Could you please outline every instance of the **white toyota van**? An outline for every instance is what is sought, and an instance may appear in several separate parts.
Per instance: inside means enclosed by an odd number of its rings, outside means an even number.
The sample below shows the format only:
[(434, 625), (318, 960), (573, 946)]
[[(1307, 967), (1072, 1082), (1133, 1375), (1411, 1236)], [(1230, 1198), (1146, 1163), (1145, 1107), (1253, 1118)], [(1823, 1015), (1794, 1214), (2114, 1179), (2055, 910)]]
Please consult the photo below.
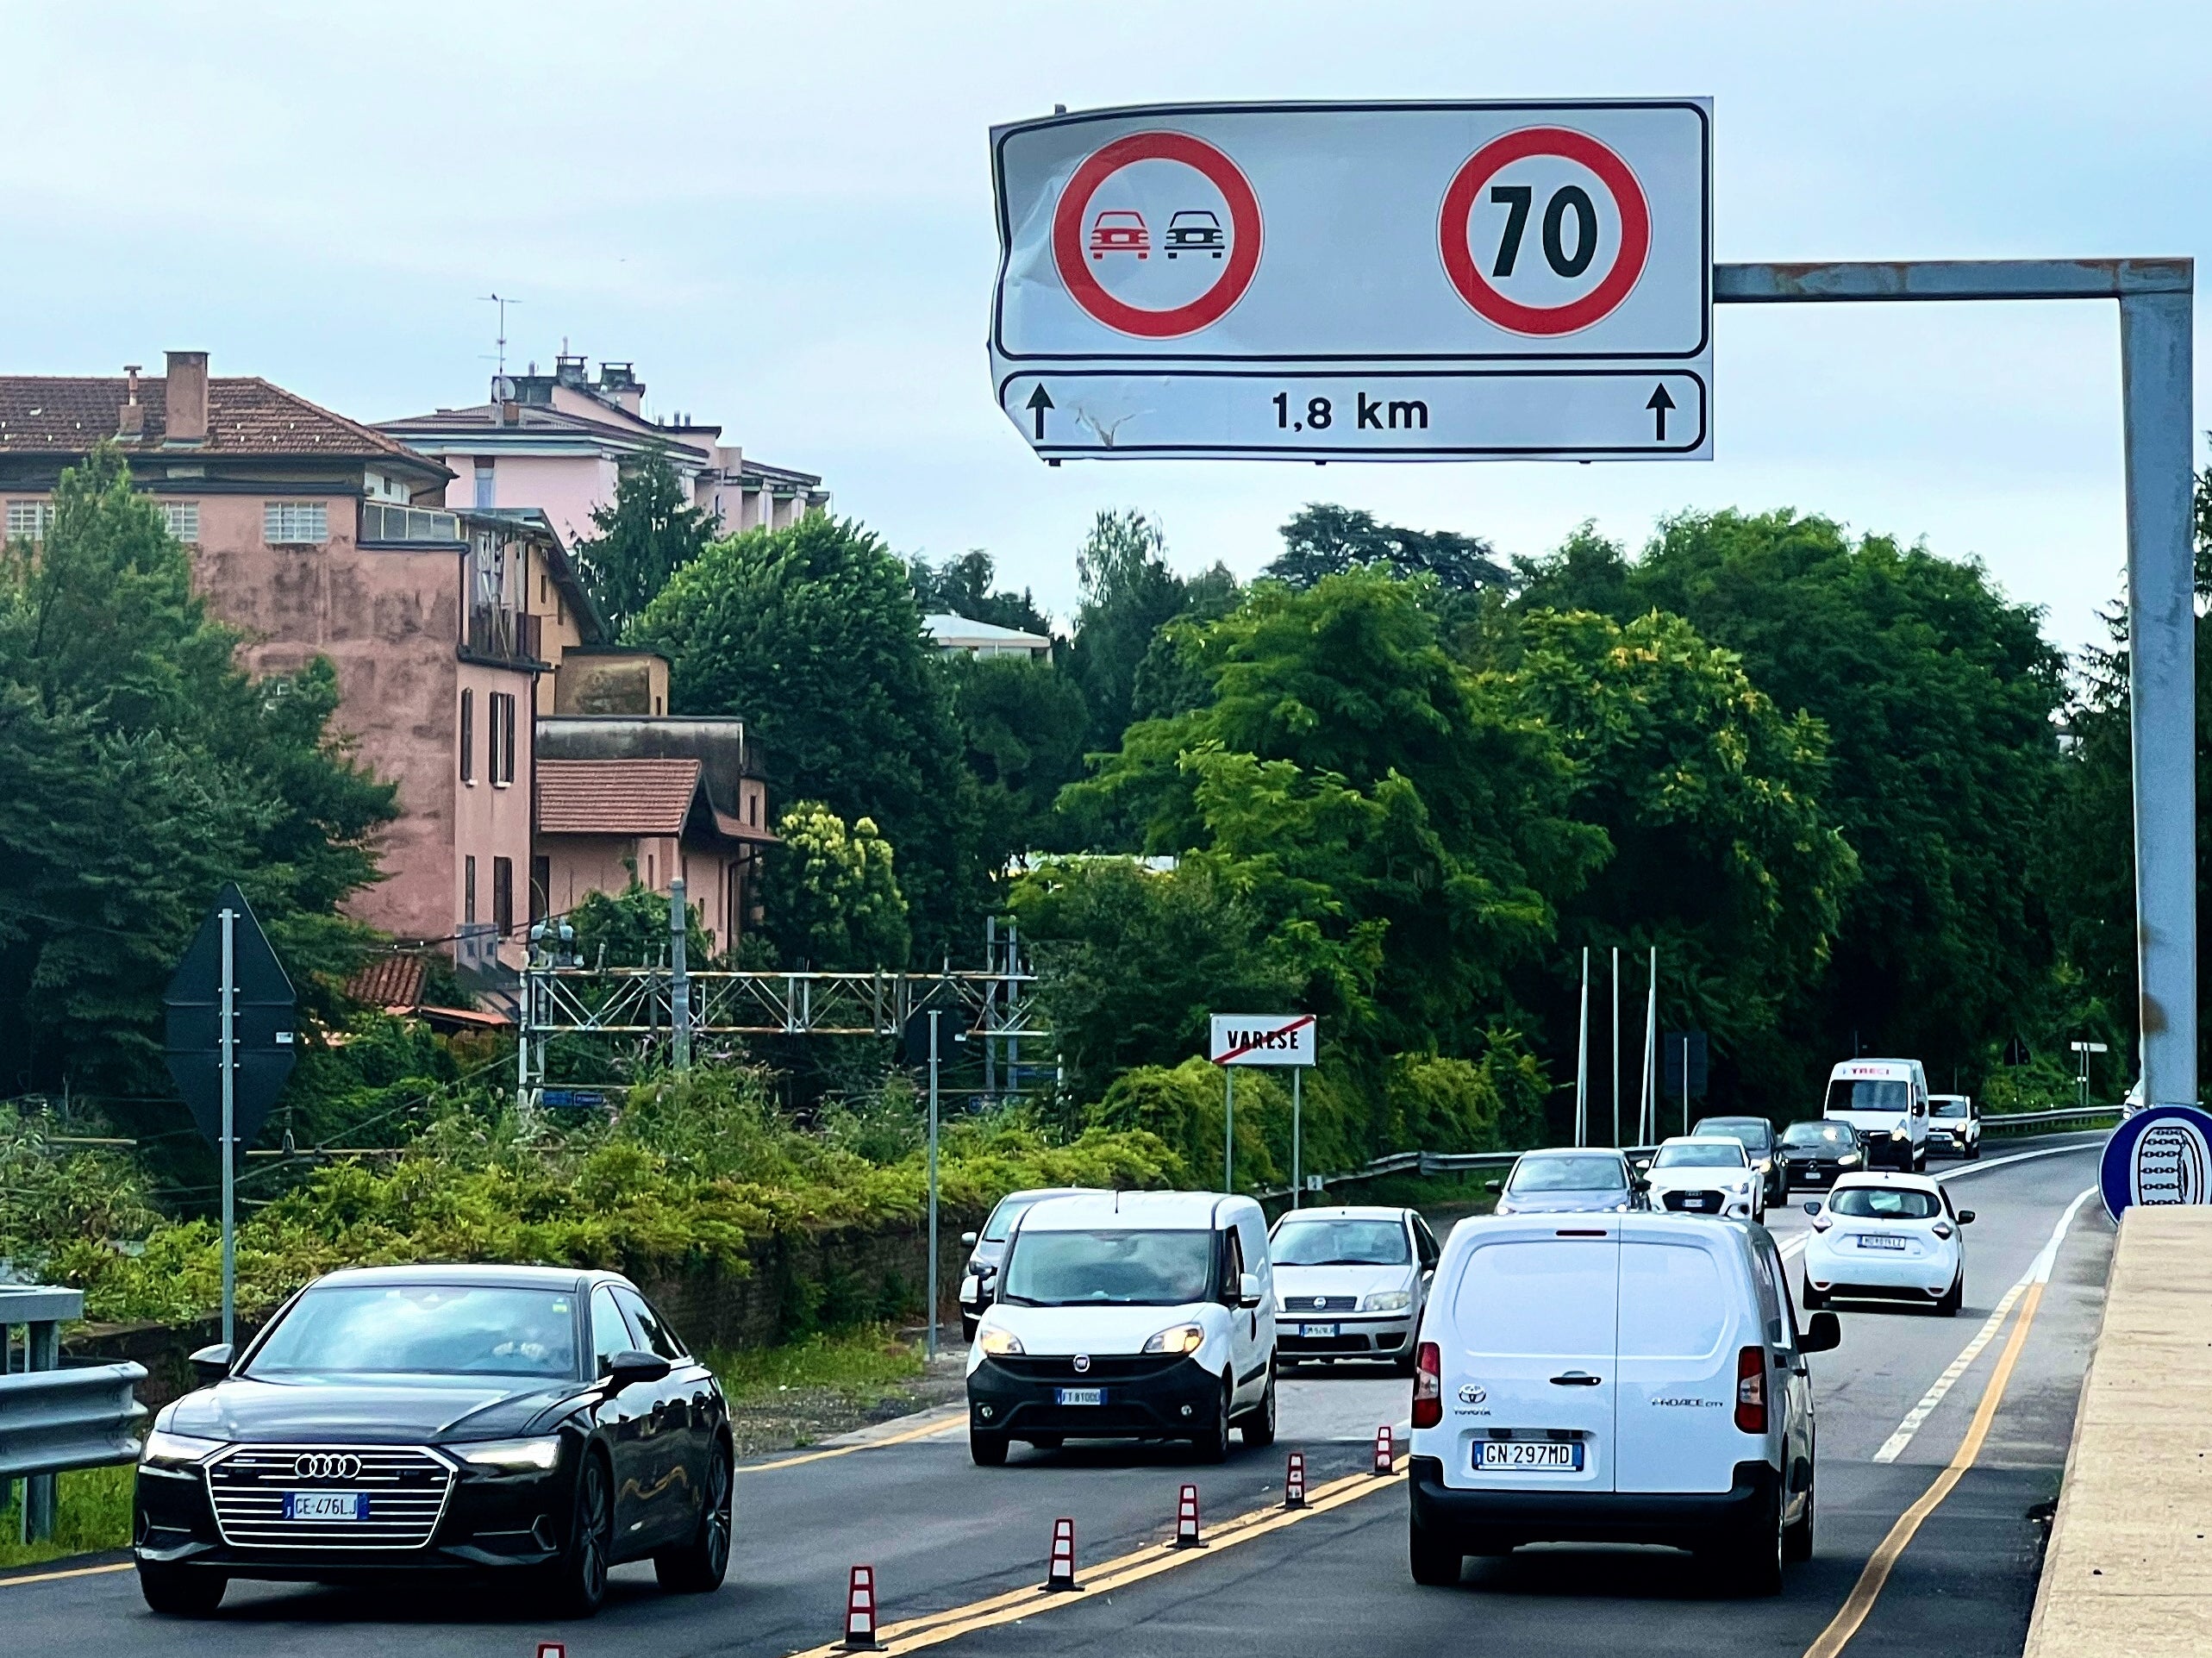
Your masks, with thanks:
[(1764, 1227), (1740, 1221), (1635, 1212), (1622, 1215), (1534, 1216), (1462, 1221), (1447, 1241), (1416, 1347), (1410, 1455), (1410, 1571), (1418, 1583), (1454, 1583), (1466, 1555), (1500, 1555), (1531, 1541), (1630, 1542), (1687, 1548), (1724, 1561), (1748, 1592), (1778, 1592), (1784, 1561), (1809, 1558), (1813, 1535), (1815, 1428), (1807, 1355), (1840, 1344), (1836, 1316), (1816, 1312), (1799, 1331), (1775, 1242)]
[(1003, 1465), (1013, 1440), (1050, 1449), (1071, 1437), (1188, 1439), (1209, 1461), (1226, 1457), (1233, 1425), (1250, 1447), (1273, 1442), (1276, 1406), (1276, 1300), (1264, 1213), (1252, 1198), (1202, 1192), (1112, 1192), (1047, 1198), (1025, 1210), (1015, 1224), (967, 1359), (971, 1455), (978, 1465)]
[(1870, 1166), (1923, 1173), (1926, 1166), (1928, 1138), (1928, 1089), (1922, 1064), (1915, 1059), (1859, 1059), (1839, 1063), (1832, 1069), (1823, 1107), (1823, 1117), (1848, 1123), (1858, 1135)]

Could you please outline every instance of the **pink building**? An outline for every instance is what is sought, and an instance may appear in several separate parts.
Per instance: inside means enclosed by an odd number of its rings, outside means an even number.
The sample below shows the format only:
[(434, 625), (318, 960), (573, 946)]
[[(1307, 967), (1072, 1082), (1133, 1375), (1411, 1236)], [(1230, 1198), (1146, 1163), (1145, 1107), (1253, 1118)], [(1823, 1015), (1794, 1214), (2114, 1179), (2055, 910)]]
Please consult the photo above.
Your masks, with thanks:
[(642, 413), (646, 388), (628, 364), (602, 362), (597, 381), (590, 379), (584, 357), (563, 354), (550, 376), (530, 373), (495, 379), (491, 402), (381, 422), (378, 430), (445, 464), (452, 472), (444, 503), (453, 508), (529, 507), (540, 510), (568, 546), (594, 535), (593, 510), (613, 504), (620, 473), (654, 448), (663, 452), (697, 505), (726, 530), (785, 527), (808, 511), (827, 510), (830, 501), (819, 477), (748, 460), (740, 448), (721, 442), (722, 427), (695, 422), (685, 413), (655, 421)]

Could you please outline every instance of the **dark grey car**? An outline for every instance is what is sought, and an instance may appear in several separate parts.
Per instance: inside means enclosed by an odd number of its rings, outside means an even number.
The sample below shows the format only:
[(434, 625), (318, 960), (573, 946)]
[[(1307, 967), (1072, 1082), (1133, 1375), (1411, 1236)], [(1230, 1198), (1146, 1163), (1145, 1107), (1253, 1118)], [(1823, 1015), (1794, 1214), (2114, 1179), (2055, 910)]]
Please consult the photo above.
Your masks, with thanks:
[(1503, 1182), (1490, 1182), (1490, 1189), (1500, 1193), (1496, 1207), (1497, 1214), (1547, 1212), (1621, 1212), (1640, 1206), (1639, 1183), (1621, 1152), (1607, 1148), (1553, 1148), (1524, 1153)]

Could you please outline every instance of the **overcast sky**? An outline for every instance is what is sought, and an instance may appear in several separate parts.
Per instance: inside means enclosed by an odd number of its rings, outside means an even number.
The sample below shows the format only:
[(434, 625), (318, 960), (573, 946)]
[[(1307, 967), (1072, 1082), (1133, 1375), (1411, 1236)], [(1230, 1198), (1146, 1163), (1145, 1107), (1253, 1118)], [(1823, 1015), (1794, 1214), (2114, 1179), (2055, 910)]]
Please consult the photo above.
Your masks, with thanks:
[(761, 460), (822, 473), (838, 502), (903, 551), (940, 556), (981, 546), (1060, 616), (1074, 605), (1073, 548), (1097, 509), (1132, 505), (1158, 516), (1177, 563), (1257, 571), (1301, 504), (1325, 498), (1537, 552), (1586, 519), (1635, 544), (1660, 514), (1690, 507), (1794, 505), (1984, 562), (2070, 648), (2096, 638), (2124, 565), (2116, 323), (2109, 305), (1721, 309), (1716, 327), (1715, 461), (1605, 466), (1038, 463), (992, 406), (983, 339), (995, 251), (985, 132), (991, 122), (1088, 106), (1173, 99), (1706, 95), (1715, 99), (1716, 253), (1721, 260), (2210, 253), (2212, 14), (2201, 3), (1590, 3), (1091, 4), (350, 5), (312, 6), (10, 7), (0, 15), (0, 180), (9, 201), (0, 361), (11, 372), (111, 372), (175, 347), (209, 348), (216, 373), (259, 373), (349, 415), (372, 420), (480, 400), (492, 368), (492, 291), (522, 300), (509, 316), (510, 366), (570, 348), (637, 363), (654, 412), (692, 411)]

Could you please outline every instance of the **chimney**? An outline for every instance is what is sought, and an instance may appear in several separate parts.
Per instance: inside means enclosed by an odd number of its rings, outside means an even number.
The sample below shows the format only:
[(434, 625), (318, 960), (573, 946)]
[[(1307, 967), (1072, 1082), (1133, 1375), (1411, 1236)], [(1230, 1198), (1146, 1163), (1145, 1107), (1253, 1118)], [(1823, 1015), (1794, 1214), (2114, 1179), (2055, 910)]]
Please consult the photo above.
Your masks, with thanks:
[(209, 435), (209, 392), (208, 353), (203, 351), (171, 351), (166, 353), (166, 416), (165, 443), (172, 445), (197, 446), (205, 443)]
[(126, 380), (126, 399), (119, 412), (116, 435), (120, 438), (134, 438), (142, 435), (144, 429), (144, 408), (139, 400), (138, 378), (141, 372), (140, 365), (126, 365), (125, 368)]

